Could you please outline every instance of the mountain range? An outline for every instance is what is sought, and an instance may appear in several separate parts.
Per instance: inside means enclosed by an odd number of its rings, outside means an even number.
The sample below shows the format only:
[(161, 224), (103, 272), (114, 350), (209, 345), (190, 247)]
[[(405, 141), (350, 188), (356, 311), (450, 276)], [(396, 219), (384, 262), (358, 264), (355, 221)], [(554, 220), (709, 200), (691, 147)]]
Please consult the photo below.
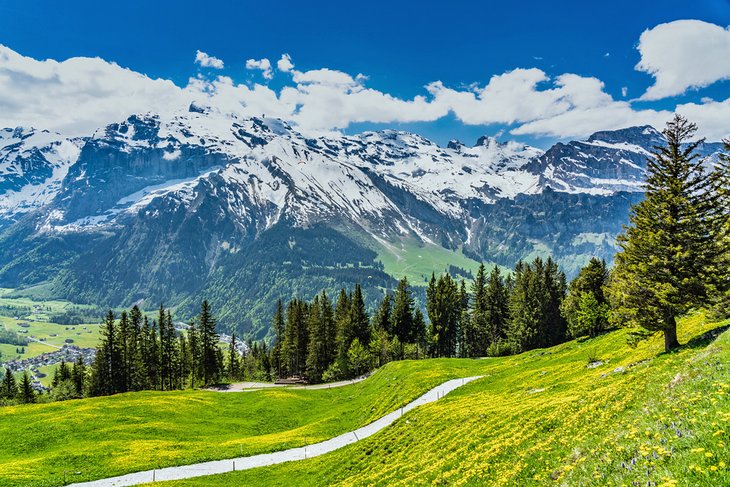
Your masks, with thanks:
[[(553, 255), (570, 276), (593, 255), (610, 261), (616, 251), (615, 237), (627, 222), (631, 205), (641, 200), (647, 160), (653, 147), (664, 143), (661, 133), (649, 126), (597, 132), (585, 140), (556, 144), (546, 150), (483, 136), (472, 147), (455, 140), (443, 147), (417, 135), (395, 130), (307, 137), (282, 120), (267, 118), (240, 118), (193, 104), (174, 116), (137, 115), (99, 129), (88, 137), (71, 138), (35, 128), (0, 129), (0, 285), (101, 306), (128, 306), (135, 302), (152, 309), (162, 302), (177, 307), (179, 317), (191, 316), (202, 296), (210, 299), (222, 327), (255, 339), (266, 336), (276, 298), (309, 297), (323, 288), (332, 291), (359, 281), (371, 302), (404, 274), (417, 286), (422, 286), (434, 270), (470, 276), (480, 261), (510, 267), (520, 259)], [(722, 148), (720, 143), (705, 143), (701, 150), (710, 162)]]

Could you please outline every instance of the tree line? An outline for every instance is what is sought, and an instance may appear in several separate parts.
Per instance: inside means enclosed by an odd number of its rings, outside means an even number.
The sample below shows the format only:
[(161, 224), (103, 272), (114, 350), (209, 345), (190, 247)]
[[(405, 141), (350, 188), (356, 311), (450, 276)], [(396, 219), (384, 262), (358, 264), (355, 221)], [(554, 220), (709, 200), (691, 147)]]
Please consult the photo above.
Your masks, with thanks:
[(437, 276), (433, 273), (426, 289), (425, 316), (416, 302), (409, 281), (403, 277), (393, 293), (386, 293), (371, 314), (365, 309), (360, 286), (356, 284), (352, 292), (342, 289), (334, 303), (324, 291), (309, 302), (296, 298), (285, 305), (278, 301), (272, 324), (275, 334), (275, 343), (271, 351), (273, 374), (278, 377), (299, 376), (313, 382), (351, 378), (393, 360), (435, 357), (474, 357), (509, 354), (554, 345), (583, 334), (596, 335), (608, 328), (606, 296), (603, 290), (608, 280), (608, 271), (604, 261), (593, 258), (568, 287), (565, 275), (552, 258), (542, 259), (538, 257), (530, 262), (518, 262), (513, 272), (505, 274), (496, 265), (490, 272), (481, 264), (470, 286), (447, 273)]
[(101, 328), (101, 339), (90, 373), (88, 395), (95, 396), (142, 390), (171, 390), (212, 384), (220, 380), (223, 373), (223, 353), (219, 346), (219, 336), (216, 331), (215, 321), (208, 302), (204, 299), (198, 317), (190, 321), (184, 334), (175, 329), (171, 311), (161, 305), (157, 314), (157, 319), (150, 321), (136, 305), (129, 312), (123, 311), (118, 321), (110, 310)]

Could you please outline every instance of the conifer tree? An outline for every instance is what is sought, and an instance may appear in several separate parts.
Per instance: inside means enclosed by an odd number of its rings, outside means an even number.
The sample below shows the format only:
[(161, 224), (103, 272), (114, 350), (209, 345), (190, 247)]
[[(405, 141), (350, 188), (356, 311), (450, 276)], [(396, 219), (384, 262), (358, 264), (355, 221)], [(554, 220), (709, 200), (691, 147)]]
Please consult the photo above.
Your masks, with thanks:
[(391, 320), (392, 322), (391, 330), (393, 335), (397, 336), (401, 344), (406, 343), (411, 343), (416, 340), (416, 335), (413, 324), (414, 301), (410, 287), (407, 278), (403, 277), (399, 282), (395, 295), (394, 300)]
[(469, 320), (464, 322), (464, 329), (462, 330), (463, 340), (463, 355), (467, 357), (484, 356), (488, 346), (487, 303), (486, 272), (483, 262), (479, 267), (471, 288), (471, 315)]
[(372, 318), (372, 327), (373, 331), (383, 331), (387, 333), (391, 333), (392, 313), (393, 304), (391, 295), (387, 291)]
[(18, 391), (16, 382), (12, 371), (6, 367), (4, 377), (3, 375), (2, 385), (0, 389), (0, 397), (7, 399), (14, 399), (18, 395)]
[(537, 332), (537, 320), (538, 304), (533, 293), (535, 277), (532, 268), (519, 261), (515, 267), (514, 274), (513, 289), (510, 295), (509, 304), (510, 321), (507, 334), (512, 352), (519, 353), (534, 347), (535, 339)]
[(92, 367), (91, 394), (95, 396), (113, 394), (121, 390), (120, 377), (121, 359), (119, 351), (119, 343), (117, 335), (117, 328), (113, 311), (109, 310), (104, 323), (101, 329), (100, 345), (97, 349), (95, 360)]
[(200, 339), (195, 320), (191, 319), (188, 326), (188, 338), (189, 358), (190, 380), (190, 385), (192, 388), (196, 387), (197, 381), (202, 376), (201, 369)]
[(282, 356), (282, 349), (284, 341), (285, 330), (284, 313), (281, 299), (279, 298), (273, 320), (273, 329), (275, 333), (275, 343), (272, 352), (272, 359), (277, 378), (283, 377)]
[(54, 372), (54, 377), (52, 381), (52, 387), (57, 387), (61, 383), (71, 378), (71, 372), (66, 362), (62, 360), (60, 364), (56, 368)]
[(485, 319), (486, 323), (485, 330), (487, 337), (486, 341), (489, 345), (498, 343), (506, 339), (506, 332), (509, 316), (509, 291), (506, 283), (502, 276), (499, 268), (495, 265), (489, 275), (484, 297), (485, 303)]
[(129, 390), (130, 380), (129, 374), (131, 367), (129, 353), (129, 344), (131, 340), (131, 331), (129, 323), (128, 315), (126, 311), (122, 311), (119, 320), (117, 337), (117, 347), (119, 354), (119, 363), (118, 368), (115, 372), (118, 377), (118, 390), (114, 392), (125, 392)]
[(306, 370), (307, 377), (313, 382), (319, 382), (323, 374), (329, 365), (327, 362), (326, 349), (326, 333), (323, 321), (319, 296), (316, 295), (309, 308), (308, 319), (308, 336), (309, 340), (307, 349)]
[(608, 314), (609, 308), (604, 290), (608, 282), (609, 274), (606, 262), (593, 257), (586, 266), (581, 269), (577, 277), (571, 281), (568, 290), (568, 294), (561, 307), (562, 312), (568, 323), (568, 331), (571, 337), (577, 337), (586, 334), (593, 337), (608, 328)]
[(300, 325), (299, 313), (300, 309), (296, 299), (291, 299), (287, 305), (286, 310), (286, 318), (285, 333), (282, 348), (282, 368), (284, 376), (296, 375), (298, 368), (300, 350), (298, 346), (299, 342), (299, 332), (298, 328)]
[(163, 305), (160, 305), (157, 322), (158, 326), (159, 340), (160, 385), (162, 390), (168, 389), (172, 389), (172, 385), (174, 343), (175, 339), (174, 332), (171, 325), (171, 318)]
[(72, 368), (71, 375), (71, 380), (73, 384), (75, 394), (77, 398), (83, 397), (84, 393), (84, 388), (86, 376), (86, 367), (84, 363), (82, 355), (78, 355), (74, 364)]
[(289, 304), (287, 308), (287, 321), (285, 333), (284, 350), (284, 355), (287, 375), (302, 375), (306, 372), (307, 349), (309, 337), (308, 322), (308, 308), (306, 303), (299, 299), (294, 299)]
[(337, 346), (336, 342), (337, 336), (337, 326), (331, 301), (323, 289), (320, 299), (320, 318), (324, 332), (324, 356), (323, 360), (326, 365), (325, 369), (331, 365), (336, 358), (336, 354)]
[(555, 345), (565, 339), (567, 325), (559, 310), (566, 292), (566, 277), (550, 257), (545, 262), (538, 256), (530, 264), (518, 263), (515, 268), (513, 289), (509, 299), (509, 313), (510, 317), (507, 333), (508, 340), (513, 352), (517, 353), (535, 348)]
[(362, 346), (366, 348), (370, 340), (369, 317), (364, 302), (360, 284), (358, 282), (355, 286), (350, 309), (350, 324), (352, 332), (351, 334), (353, 341), (356, 337)]
[(266, 342), (261, 341), (261, 359), (259, 368), (262, 374), (261, 379), (262, 380), (268, 381), (272, 379), (272, 373), (270, 357), (270, 352), (267, 348)]
[(51, 387), (53, 388), (57, 387), (60, 381), (59, 374), (59, 367), (57, 366), (54, 370), (54, 374), (53, 378), (51, 382)]
[(458, 344), (460, 333), (459, 325), (462, 319), (463, 302), (464, 297), (460, 291), (459, 286), (448, 274), (444, 274), (436, 281), (433, 275), (427, 291), (427, 310), (430, 323), (429, 333), (433, 346), (432, 355), (438, 357), (454, 357), (458, 351)]
[(187, 387), (187, 381), (190, 375), (190, 365), (191, 363), (190, 358), (189, 343), (184, 334), (181, 333), (178, 337), (176, 365), (176, 388), (183, 389)]
[(22, 403), (27, 404), (36, 402), (36, 393), (33, 388), (29, 374), (26, 369), (23, 374), (21, 381), (20, 386), (18, 397)]
[(128, 390), (137, 391), (143, 390), (147, 388), (147, 374), (145, 367), (143, 353), (143, 343), (142, 328), (143, 316), (141, 311), (137, 305), (134, 305), (130, 311), (129, 316), (129, 335), (127, 339), (128, 355), (127, 369), (128, 385)]
[(457, 311), (459, 315), (457, 327), (457, 345), (456, 345), (458, 356), (463, 357), (468, 357), (469, 349), (466, 343), (465, 334), (465, 328), (468, 328), (470, 322), (469, 305), (469, 295), (466, 289), (466, 284), (463, 278), (459, 283), (458, 302), (458, 309)]
[(416, 307), (414, 313), (413, 329), (416, 337), (415, 341), (422, 349), (425, 345), (426, 331), (427, 331), (426, 327), (425, 318), (420, 308)]
[(567, 291), (567, 282), (565, 274), (559, 270), (558, 264), (549, 256), (545, 262), (541, 279), (540, 287), (544, 290), (540, 297), (542, 313), (540, 327), (540, 333), (543, 338), (540, 342), (538, 346), (545, 347), (551, 346), (561, 343), (566, 340), (567, 332), (567, 323), (561, 312), (561, 306)]
[(656, 147), (647, 163), (646, 198), (632, 208), (629, 228), (617, 238), (621, 250), (616, 257), (609, 290), (613, 309), (612, 318), (617, 323), (642, 326), (646, 330), (663, 332), (666, 352), (678, 346), (677, 333), (677, 318), (695, 307), (707, 305), (717, 290), (727, 284), (727, 268), (722, 267), (721, 222), (718, 212), (720, 201), (715, 178), (709, 176), (697, 151), (703, 139), (692, 141), (698, 127), (679, 115), (675, 115), (662, 132), (667, 141), (665, 146)]
[(339, 294), (335, 310), (335, 319), (337, 330), (337, 356), (343, 371), (347, 366), (347, 353), (350, 344), (353, 338), (352, 333), (352, 327), (350, 321), (351, 298), (343, 287)]
[(229, 344), (227, 367), (228, 376), (230, 380), (238, 380), (240, 377), (240, 360), (237, 349), (237, 345), (235, 333), (231, 335), (231, 340)]
[(154, 324), (150, 325), (148, 318), (145, 316), (143, 321), (144, 351), (145, 369), (148, 377), (147, 382), (150, 388), (157, 390), (160, 384), (159, 363), (159, 341), (158, 343), (156, 328)]
[[(718, 225), (719, 231), (718, 242), (721, 248), (720, 268), (730, 269), (730, 137), (723, 140), (724, 148), (724, 152), (721, 154), (714, 173), (717, 189), (719, 203), (717, 207), (719, 211), (718, 217), (719, 221)], [(730, 318), (730, 282), (730, 278), (726, 278), (725, 282), (718, 285), (717, 293), (717, 301), (714, 306), (713, 313), (717, 319)]]
[(199, 326), (201, 350), (201, 366), (203, 383), (206, 385), (212, 384), (219, 379), (222, 363), (222, 353), (217, 345), (219, 338), (215, 330), (215, 320), (212, 315), (208, 301), (204, 300), (201, 306), (201, 311), (199, 317)]

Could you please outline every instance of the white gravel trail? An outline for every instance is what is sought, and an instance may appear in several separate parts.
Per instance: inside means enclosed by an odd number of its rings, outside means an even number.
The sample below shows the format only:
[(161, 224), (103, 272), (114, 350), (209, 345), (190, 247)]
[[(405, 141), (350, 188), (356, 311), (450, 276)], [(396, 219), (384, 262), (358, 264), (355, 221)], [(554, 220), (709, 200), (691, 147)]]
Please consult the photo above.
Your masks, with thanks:
[(367, 425), (316, 444), (270, 453), (173, 467), (145, 471), (83, 483), (71, 484), (71, 487), (112, 487), (131, 486), (156, 481), (177, 480), (273, 465), (287, 462), (307, 459), (331, 452), (366, 438), (382, 430), (411, 409), (437, 400), (457, 388), (483, 376), (476, 376), (446, 381), (404, 406)]

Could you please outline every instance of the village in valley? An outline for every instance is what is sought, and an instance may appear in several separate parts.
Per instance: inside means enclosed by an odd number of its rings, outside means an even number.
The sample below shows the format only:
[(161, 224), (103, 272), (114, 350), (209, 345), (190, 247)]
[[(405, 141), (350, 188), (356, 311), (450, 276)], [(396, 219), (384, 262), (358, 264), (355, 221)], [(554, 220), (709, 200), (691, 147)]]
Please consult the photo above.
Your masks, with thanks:
[[(19, 378), (26, 370), (30, 375), (33, 385), (37, 392), (44, 392), (49, 389), (56, 367), (62, 363), (72, 364), (81, 357), (85, 365), (90, 366), (93, 362), (99, 337), (100, 314), (93, 315), (90, 309), (69, 302), (37, 300), (15, 297), (10, 289), (1, 289), (0, 294), (0, 370), (8, 369)], [(54, 319), (61, 321), (69, 321), (72, 316), (78, 315), (78, 309), (84, 310), (81, 316), (87, 315), (89, 323), (77, 324), (54, 323)], [(240, 355), (244, 355), (249, 347), (244, 341), (236, 340), (236, 349)], [(229, 335), (220, 334), (220, 347), (227, 348), (233, 337)], [(184, 333), (188, 325), (182, 322), (175, 322), (176, 332)]]

